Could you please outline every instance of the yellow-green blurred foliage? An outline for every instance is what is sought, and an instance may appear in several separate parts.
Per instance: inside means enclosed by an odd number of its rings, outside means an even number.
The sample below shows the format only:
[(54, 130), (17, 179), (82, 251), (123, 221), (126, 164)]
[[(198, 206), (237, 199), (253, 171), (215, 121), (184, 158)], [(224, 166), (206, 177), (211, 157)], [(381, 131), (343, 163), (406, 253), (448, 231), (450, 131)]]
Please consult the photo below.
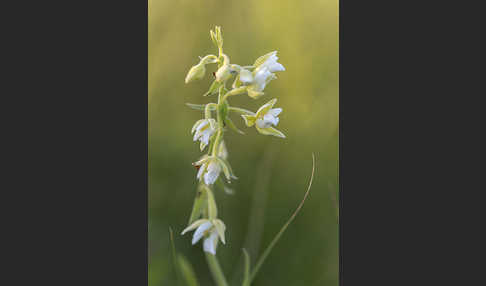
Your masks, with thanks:
[(276, 107), (283, 108), (278, 129), (286, 133), (287, 139), (259, 135), (254, 128), (247, 128), (242, 119), (235, 115), (232, 119), (247, 135), (226, 132), (226, 143), (230, 153), (229, 160), (238, 179), (231, 184), (236, 191), (234, 195), (216, 192), (220, 218), (227, 224), (226, 244), (218, 246), (218, 256), (228, 280), (233, 283), (239, 282), (243, 247), (248, 249), (253, 263), (296, 208), (303, 196), (310, 176), (312, 163), (311, 152), (315, 153), (317, 162), (314, 184), (308, 199), (300, 213), (278, 243), (264, 264), (253, 285), (338, 285), (338, 230), (336, 200), (338, 189), (338, 101), (338, 0), (239, 0), (149, 0), (148, 38), (149, 116), (149, 286), (177, 285), (171, 263), (168, 231), (169, 225), (174, 229), (176, 248), (193, 266), (200, 285), (214, 285), (206, 264), (201, 245), (190, 246), (191, 235), (179, 236), (186, 224), (191, 210), (196, 187), (196, 170), (190, 164), (201, 156), (198, 144), (192, 141), (191, 127), (204, 113), (184, 106), (186, 102), (202, 104), (216, 101), (216, 97), (202, 97), (209, 87), (216, 65), (208, 65), (208, 72), (203, 80), (185, 85), (184, 79), (189, 68), (199, 61), (198, 56), (218, 53), (210, 40), (209, 31), (216, 25), (222, 26), (225, 53), (230, 56), (232, 63), (250, 66), (258, 56), (277, 49), (280, 62), (287, 70), (276, 74), (278, 78), (267, 85), (263, 98), (254, 100), (245, 95), (230, 98), (230, 105), (244, 107), (253, 111), (272, 98), (279, 98)]

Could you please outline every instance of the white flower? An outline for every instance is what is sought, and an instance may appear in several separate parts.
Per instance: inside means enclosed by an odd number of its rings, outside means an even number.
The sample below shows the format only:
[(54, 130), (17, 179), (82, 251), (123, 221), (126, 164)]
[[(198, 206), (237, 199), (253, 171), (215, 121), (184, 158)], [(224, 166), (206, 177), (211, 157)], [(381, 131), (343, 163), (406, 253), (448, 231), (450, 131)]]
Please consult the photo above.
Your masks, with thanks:
[(271, 126), (272, 125), (276, 126), (278, 124), (279, 120), (278, 115), (282, 112), (282, 108), (274, 108), (276, 109), (271, 109), (265, 114), (264, 114), (263, 118), (257, 118), (256, 121), (256, 125), (260, 128), (267, 128)]
[(247, 126), (250, 127), (254, 125), (259, 133), (266, 135), (271, 135), (283, 138), (286, 136), (280, 131), (272, 127), (272, 125), (275, 126), (279, 123), (279, 119), (277, 116), (282, 112), (282, 108), (272, 108), (278, 99), (273, 99), (259, 108), (255, 115), (241, 115), (244, 119)]
[(194, 125), (192, 129), (191, 133), (195, 133), (193, 139), (193, 141), (201, 140), (200, 147), (201, 152), (209, 143), (209, 140), (214, 133), (216, 132), (216, 128), (213, 127), (216, 125), (216, 121), (214, 119), (210, 118), (211, 119), (202, 119), (197, 121)]
[[(218, 156), (211, 156), (205, 155), (201, 157), (199, 161), (193, 163), (193, 165), (199, 168), (197, 175), (197, 179), (200, 181), (204, 180), (205, 185), (211, 185), (215, 183), (219, 176), (222, 171), (229, 183), (231, 179), (238, 179), (233, 173), (229, 164), (224, 157), (225, 154), (220, 147)], [(219, 155), (223, 155), (223, 157), (219, 157)]]
[(196, 244), (200, 240), (204, 237), (203, 246), (204, 251), (215, 255), (218, 242), (218, 237), (224, 245), (225, 243), (225, 238), (224, 234), (226, 229), (225, 225), (221, 220), (217, 219), (207, 220), (209, 219), (201, 219), (196, 221), (186, 228), (181, 234), (183, 235), (189, 231), (196, 229), (194, 233), (192, 241), (192, 245)]
[(197, 178), (200, 181), (204, 180), (205, 185), (212, 185), (217, 179), (222, 169), (219, 161), (213, 158), (211, 158), (206, 155), (205, 155), (197, 162), (193, 163), (194, 166), (199, 167), (199, 169), (197, 174)]
[(285, 71), (285, 69), (283, 65), (277, 62), (278, 58), (276, 54), (277, 54), (277, 51), (274, 51), (266, 55), (267, 56), (266, 60), (257, 68), (268, 68), (268, 70), (272, 73), (279, 71)]
[[(257, 59), (254, 65), (255, 69), (252, 75), (253, 77), (249, 82), (249, 77), (245, 74), (245, 79), (246, 83), (250, 83), (248, 90), (248, 95), (253, 98), (257, 98), (263, 95), (263, 91), (266, 86), (271, 80), (276, 79), (276, 75), (273, 73), (280, 71), (286, 71), (283, 65), (277, 62), (278, 59), (276, 50)], [(240, 81), (244, 82), (241, 78), (240, 74)]]

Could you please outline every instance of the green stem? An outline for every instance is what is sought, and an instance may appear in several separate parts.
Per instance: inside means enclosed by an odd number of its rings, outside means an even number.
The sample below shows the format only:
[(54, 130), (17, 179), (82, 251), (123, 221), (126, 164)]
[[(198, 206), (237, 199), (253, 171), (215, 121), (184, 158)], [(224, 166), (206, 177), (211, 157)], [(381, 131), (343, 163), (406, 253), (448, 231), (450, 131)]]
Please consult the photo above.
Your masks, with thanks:
[(217, 285), (218, 286), (228, 286), (228, 284), (225, 277), (223, 272), (220, 266), (216, 256), (209, 253), (205, 252), (206, 259), (211, 273)]

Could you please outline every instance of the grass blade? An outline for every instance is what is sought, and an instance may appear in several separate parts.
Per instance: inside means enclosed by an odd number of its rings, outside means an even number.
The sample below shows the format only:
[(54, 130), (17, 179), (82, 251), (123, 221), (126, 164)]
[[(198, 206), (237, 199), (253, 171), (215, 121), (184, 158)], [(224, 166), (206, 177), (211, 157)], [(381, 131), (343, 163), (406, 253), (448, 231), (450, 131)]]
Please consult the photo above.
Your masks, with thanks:
[(250, 279), (250, 283), (253, 281), (260, 268), (267, 257), (277, 242), (290, 224), (294, 219), (302, 207), (307, 198), (308, 195), (311, 188), (314, 175), (315, 167), (315, 157), (312, 153), (312, 161), (313, 163), (311, 176), (308, 187), (303, 199), (299, 205), (296, 210), (289, 219), (284, 225), (271, 242), (257, 262), (255, 267), (251, 273)]
[(169, 227), (169, 233), (171, 248), (172, 259), (174, 270), (176, 274), (176, 277), (177, 285), (180, 285), (180, 279), (179, 274), (180, 276), (180, 271), (178, 265), (177, 259), (177, 255), (174, 242), (173, 233), (172, 229), (173, 228)]
[(192, 266), (188, 260), (181, 254), (179, 254), (178, 257), (179, 268), (181, 272), (183, 279), (184, 277), (185, 285), (190, 286), (199, 286), (195, 273)]
[(250, 286), (250, 258), (248, 252), (243, 247), (244, 259), (245, 262), (244, 267), (244, 279), (243, 281), (242, 286)]

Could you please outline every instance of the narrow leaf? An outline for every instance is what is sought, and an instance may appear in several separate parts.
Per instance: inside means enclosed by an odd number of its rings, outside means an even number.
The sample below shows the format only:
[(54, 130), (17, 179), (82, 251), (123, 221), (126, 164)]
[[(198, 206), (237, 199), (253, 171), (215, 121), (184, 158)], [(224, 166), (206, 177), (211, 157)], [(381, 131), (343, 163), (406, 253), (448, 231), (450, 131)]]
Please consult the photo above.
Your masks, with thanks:
[(173, 233), (171, 226), (170, 228), (169, 226), (169, 235), (171, 247), (172, 260), (174, 268), (176, 275), (177, 284), (180, 285), (180, 271), (179, 266), (177, 262), (177, 255), (174, 242)]
[(196, 275), (190, 262), (181, 254), (179, 254), (178, 257), (178, 262), (182, 277), (183, 277), (186, 286), (199, 286)]
[(243, 281), (242, 286), (250, 286), (250, 257), (246, 249), (243, 248), (244, 258), (244, 277)]
[(314, 175), (315, 167), (315, 157), (312, 153), (312, 171), (311, 176), (308, 187), (303, 199), (295, 211), (287, 222), (283, 226), (265, 250), (262, 255), (258, 260), (255, 267), (251, 273), (250, 280), (250, 284), (252, 280), (253, 281), (260, 268), (267, 257), (277, 242), (290, 224), (294, 219), (302, 207), (307, 198), (312, 185)]

